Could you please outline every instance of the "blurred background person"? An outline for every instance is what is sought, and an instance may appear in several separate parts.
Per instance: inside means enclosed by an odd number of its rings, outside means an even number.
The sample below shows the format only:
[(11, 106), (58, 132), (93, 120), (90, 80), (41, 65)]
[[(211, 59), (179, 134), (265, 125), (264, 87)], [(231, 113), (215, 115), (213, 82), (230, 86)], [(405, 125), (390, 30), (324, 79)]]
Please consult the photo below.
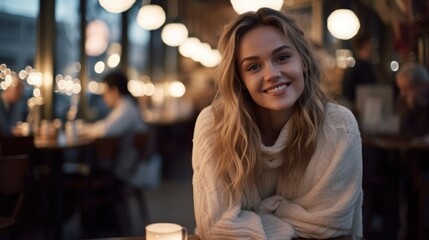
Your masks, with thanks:
[(409, 137), (420, 137), (429, 135), (429, 77), (428, 70), (423, 65), (416, 63), (410, 62), (403, 65), (398, 72), (396, 76), (396, 84), (399, 90), (398, 109), (400, 120), (400, 133)]
[[(400, 120), (400, 134), (408, 138), (425, 138), (429, 139), (429, 72), (423, 65), (413, 62), (409, 62), (404, 64), (399, 70), (396, 76), (396, 85), (399, 91), (399, 96), (397, 104), (397, 108)], [(412, 189), (417, 190), (419, 196), (421, 187), (428, 184), (429, 174), (429, 164), (425, 160), (429, 157), (429, 153), (426, 151), (415, 152), (409, 151), (403, 153), (403, 159), (413, 159), (415, 164), (413, 168), (407, 172), (402, 171), (404, 175), (407, 174), (408, 176), (404, 181), (401, 191), (403, 191), (402, 198), (402, 202), (408, 221), (404, 220), (408, 225), (409, 232), (413, 232), (413, 227), (418, 223), (414, 221), (419, 217), (418, 211), (423, 211), (422, 215), (428, 215), (428, 210), (424, 211), (410, 204), (411, 202), (415, 203), (419, 202), (414, 197), (416, 196)], [(422, 197), (419, 201), (424, 201)], [(405, 166), (401, 169), (407, 169)], [(409, 179), (413, 179), (412, 183)]]
[(375, 72), (373, 68), (372, 64), (370, 60), (372, 55), (374, 51), (374, 47), (370, 37), (367, 35), (363, 34), (356, 37), (353, 43), (353, 46), (355, 58), (355, 65), (346, 69), (343, 76), (342, 81), (342, 95), (346, 105), (354, 111), (356, 106), (355, 102), (356, 98), (356, 90), (358, 85), (363, 84), (376, 84), (377, 82)]
[(137, 101), (131, 94), (128, 89), (128, 78), (124, 73), (117, 71), (110, 73), (103, 78), (104, 88), (103, 95), (103, 99), (107, 107), (111, 109), (110, 113), (105, 118), (90, 124), (86, 124), (83, 131), (84, 137), (97, 138), (107, 136), (120, 136), (122, 140), (118, 157), (116, 164), (115, 174), (121, 179), (129, 183), (130, 173), (137, 154), (133, 146), (133, 138), (136, 132), (140, 132), (147, 131), (147, 126), (143, 120)]
[(24, 121), (25, 117), (24, 108), (22, 102), (20, 101), (23, 97), (24, 91), (24, 85), (23, 83), (13, 71), (12, 74), (12, 81), (9, 87), (8, 87), (0, 93), (0, 135), (13, 135), (13, 130), (19, 121)]

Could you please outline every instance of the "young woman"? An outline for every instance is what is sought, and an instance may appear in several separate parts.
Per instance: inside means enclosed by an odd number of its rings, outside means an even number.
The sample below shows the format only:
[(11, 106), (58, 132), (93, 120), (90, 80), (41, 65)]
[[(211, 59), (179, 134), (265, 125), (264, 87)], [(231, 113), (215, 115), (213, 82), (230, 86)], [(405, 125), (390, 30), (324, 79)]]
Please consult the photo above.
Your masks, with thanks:
[(201, 112), (195, 125), (193, 153), (193, 179), (196, 232), (203, 239), (275, 239), (310, 238), (325, 239), (344, 236), (348, 239), (362, 239), (362, 167), (361, 140), (357, 123), (352, 113), (345, 108), (330, 102), (319, 86), (320, 72), (309, 43), (294, 21), (289, 16), (271, 9), (263, 8), (255, 12), (249, 12), (241, 15), (226, 28), (220, 40), (219, 47), (223, 57), (219, 67), (218, 92), (211, 106)]

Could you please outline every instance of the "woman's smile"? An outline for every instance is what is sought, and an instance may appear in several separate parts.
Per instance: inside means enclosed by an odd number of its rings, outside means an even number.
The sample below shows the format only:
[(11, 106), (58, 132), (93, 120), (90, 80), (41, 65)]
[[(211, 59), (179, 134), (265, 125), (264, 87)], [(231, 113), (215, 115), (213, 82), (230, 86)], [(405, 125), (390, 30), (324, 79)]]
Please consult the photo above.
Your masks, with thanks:
[(269, 94), (277, 96), (286, 93), (288, 87), (290, 86), (291, 82), (283, 82), (271, 86), (262, 91)]

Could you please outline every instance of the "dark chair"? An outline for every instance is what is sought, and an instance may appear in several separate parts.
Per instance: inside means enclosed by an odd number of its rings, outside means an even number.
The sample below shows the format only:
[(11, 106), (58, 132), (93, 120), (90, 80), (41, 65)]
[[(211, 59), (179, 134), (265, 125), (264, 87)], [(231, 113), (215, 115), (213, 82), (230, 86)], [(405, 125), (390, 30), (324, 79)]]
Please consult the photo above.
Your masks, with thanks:
[[(135, 134), (133, 144), (137, 152), (137, 158), (135, 164), (134, 169), (137, 169), (139, 161), (146, 161), (154, 154), (155, 150), (155, 143), (153, 133), (149, 131), (145, 132), (140, 132)], [(141, 214), (143, 223), (148, 224), (150, 223), (150, 217), (147, 205), (144, 188), (132, 187), (133, 194), (137, 199), (140, 206)]]
[(427, 215), (429, 212), (429, 208), (428, 204), (429, 198), (429, 177), (427, 171), (428, 171), (427, 167), (421, 166), (429, 156), (427, 152), (417, 152), (410, 156), (411, 162), (411, 174), (414, 187), (417, 193), (417, 233), (417, 238), (420, 240), (427, 239), (427, 231), (426, 227), (428, 223), (427, 222)]
[(28, 136), (1, 136), (0, 139), (0, 152), (2, 156), (7, 156), (25, 154), (30, 154), (34, 149), (34, 138), (33, 134)]
[(24, 196), (24, 184), (28, 170), (29, 161), (27, 155), (14, 155), (12, 156), (2, 156), (0, 159), (0, 191), (2, 204), (0, 204), (1, 208), (0, 223), (0, 238), (4, 237), (5, 234), (10, 234), (18, 219), (22, 207)]
[(419, 213), (418, 220), (418, 239), (422, 240), (427, 239), (426, 236), (427, 231), (426, 229), (426, 225), (425, 216), (428, 211), (429, 213), (429, 208), (427, 204), (429, 200), (429, 180), (426, 180), (419, 183), (417, 187), (418, 189), (418, 215)]
[[(89, 175), (84, 178), (82, 186), (83, 190), (83, 212), (86, 226), (89, 235), (84, 237), (93, 237), (97, 232), (99, 227), (98, 225), (104, 220), (110, 220), (99, 216), (101, 208), (105, 212), (113, 209), (115, 216), (110, 216), (118, 220), (120, 234), (124, 234), (124, 229), (126, 225), (124, 221), (126, 215), (125, 206), (125, 200), (122, 193), (123, 189), (123, 184), (115, 175), (114, 170), (116, 166), (116, 162), (121, 142), (121, 138), (117, 137), (102, 137), (95, 140), (92, 144)], [(107, 205), (109, 209), (104, 209)]]

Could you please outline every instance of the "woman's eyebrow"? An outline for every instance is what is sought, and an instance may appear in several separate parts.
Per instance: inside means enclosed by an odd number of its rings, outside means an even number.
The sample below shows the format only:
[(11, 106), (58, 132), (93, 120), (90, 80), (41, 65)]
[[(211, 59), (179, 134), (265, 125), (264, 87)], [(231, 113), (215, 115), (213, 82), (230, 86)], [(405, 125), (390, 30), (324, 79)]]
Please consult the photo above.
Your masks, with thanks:
[[(275, 54), (282, 51), (283, 50), (287, 49), (291, 49), (291, 47), (287, 45), (283, 45), (277, 48), (272, 51), (272, 54)], [(254, 56), (244, 57), (240, 62), (240, 66), (241, 65), (246, 61), (256, 60), (260, 57)]]

